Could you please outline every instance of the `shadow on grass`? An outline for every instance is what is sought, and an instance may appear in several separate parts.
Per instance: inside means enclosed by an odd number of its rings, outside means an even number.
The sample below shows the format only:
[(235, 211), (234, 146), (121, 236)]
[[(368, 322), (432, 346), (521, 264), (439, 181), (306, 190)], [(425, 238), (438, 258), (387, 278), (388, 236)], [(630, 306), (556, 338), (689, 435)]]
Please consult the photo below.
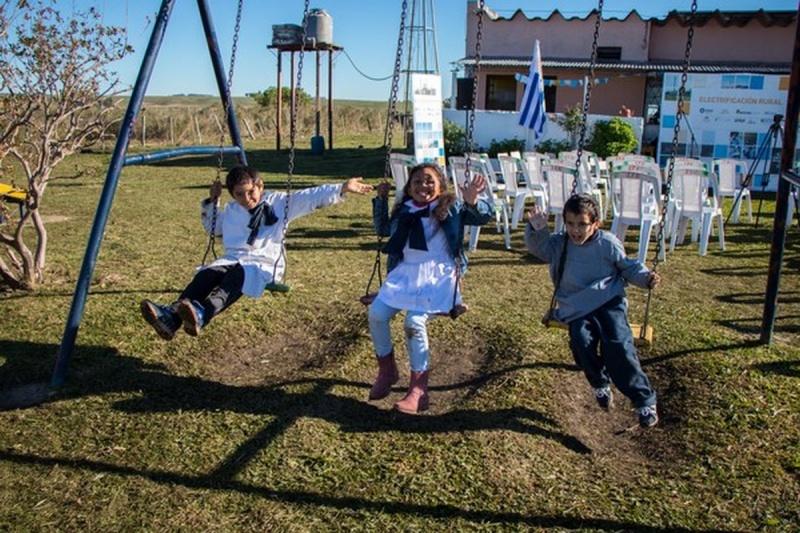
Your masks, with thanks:
[[(755, 293), (733, 293), (725, 295), (718, 295), (714, 296), (715, 300), (725, 303), (744, 305), (756, 305), (763, 306), (765, 302), (765, 296), (763, 292), (757, 292)], [(800, 293), (796, 292), (781, 291), (779, 295), (779, 304), (795, 304), (800, 303)]]
[(0, 449), (0, 460), (19, 465), (51, 467), (60, 467), (125, 477), (145, 478), (157, 483), (194, 489), (217, 491), (232, 491), (281, 503), (310, 505), (350, 511), (380, 513), (440, 519), (461, 519), (475, 522), (479, 524), (492, 523), (514, 524), (542, 528), (621, 530), (647, 532), (658, 532), (721, 531), (717, 530), (698, 530), (671, 526), (665, 527), (651, 526), (634, 522), (574, 516), (533, 516), (512, 512), (471, 510), (445, 504), (428, 505), (402, 502), (391, 502), (344, 496), (333, 496), (304, 491), (272, 489), (247, 483), (232, 479), (222, 480), (205, 476), (195, 476), (152, 469), (140, 469), (92, 460), (43, 456)]
[[(744, 318), (736, 319), (716, 320), (715, 323), (740, 333), (752, 335), (760, 335), (762, 331), (762, 317), (757, 317), (753, 318)], [(800, 333), (800, 315), (786, 315), (776, 317), (776, 321), (773, 330), (779, 333)], [(780, 323), (783, 321), (791, 321), (791, 323)]]
[(796, 378), (800, 378), (800, 360), (787, 360), (783, 361), (776, 361), (772, 362), (755, 364), (753, 367), (764, 373), (772, 373)]
[(753, 348), (762, 344), (757, 340), (747, 340), (739, 343), (720, 345), (706, 346), (675, 351), (652, 357), (646, 357), (644, 353), (640, 359), (643, 367), (682, 357), (689, 355), (693, 355), (710, 352), (719, 352), (736, 350), (740, 349)]
[[(180, 293), (181, 289), (178, 287), (171, 288), (151, 289), (147, 288), (137, 289), (92, 289), (88, 292), (90, 296), (98, 296), (127, 294), (141, 294), (145, 295), (152, 294), (169, 294)], [(25, 292), (19, 291), (6, 295), (0, 295), (0, 301), (7, 300), (34, 298), (61, 297), (73, 297), (74, 291), (37, 291)]]

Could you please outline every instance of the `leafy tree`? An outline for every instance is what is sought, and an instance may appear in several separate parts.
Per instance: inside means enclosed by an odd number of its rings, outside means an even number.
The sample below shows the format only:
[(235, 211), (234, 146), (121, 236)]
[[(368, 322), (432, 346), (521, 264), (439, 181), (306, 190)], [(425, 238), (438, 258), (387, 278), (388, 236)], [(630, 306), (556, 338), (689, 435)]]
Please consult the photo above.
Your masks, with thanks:
[(569, 137), (572, 148), (577, 148), (582, 121), (582, 109), (580, 104), (576, 104), (576, 105), (567, 109), (563, 115), (558, 116), (556, 122), (565, 130)]
[(599, 121), (595, 123), (592, 135), (588, 143), (588, 149), (594, 152), (600, 157), (604, 158), (621, 153), (629, 153), (634, 151), (638, 144), (633, 128), (630, 124), (618, 117), (614, 117), (609, 121)]
[[(267, 108), (273, 108), (276, 104), (278, 91), (276, 87), (272, 86), (263, 91), (248, 94), (247, 96), (251, 97), (261, 106)], [(297, 88), (296, 92), (296, 96), (298, 100), (298, 105), (303, 106), (311, 103), (312, 97), (302, 88)], [(281, 88), (282, 101), (288, 105), (291, 100), (291, 89), (286, 87)]]
[(456, 123), (446, 120), (443, 123), (443, 133), (446, 155), (448, 157), (452, 155), (462, 156), (467, 151), (466, 142), (466, 135), (464, 129)]
[[(68, 156), (97, 142), (112, 124), (113, 95), (118, 93), (116, 73), (108, 71), (107, 66), (133, 50), (126, 43), (123, 29), (103, 25), (100, 14), (94, 9), (84, 12), (75, 12), (67, 19), (47, 1), (0, 0), (0, 86), (0, 163), (8, 157), (25, 178), (26, 197), (22, 214), (16, 217), (6, 216), (0, 226), (0, 283), (15, 289), (30, 289), (43, 281), (48, 235), (40, 211), (45, 191), (56, 166)], [(33, 226), (33, 232), (24, 232), (25, 226)], [(35, 242), (30, 247), (26, 240), (32, 237)], [(8, 215), (16, 211), (8, 209)]]

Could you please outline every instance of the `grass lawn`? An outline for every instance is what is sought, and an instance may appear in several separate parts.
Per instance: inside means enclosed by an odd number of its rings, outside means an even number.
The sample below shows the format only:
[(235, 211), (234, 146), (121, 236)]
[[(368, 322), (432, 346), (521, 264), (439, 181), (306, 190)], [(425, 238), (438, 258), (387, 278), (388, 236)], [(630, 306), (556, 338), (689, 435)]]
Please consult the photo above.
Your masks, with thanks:
[[(390, 398), (369, 404), (365, 398), (375, 370), (363, 307), (357, 302), (370, 274), (376, 243), (370, 224), (370, 198), (356, 197), (297, 221), (289, 235), (289, 294), (240, 301), (194, 339), (183, 334), (165, 343), (140, 319), (137, 302), (146, 297), (169, 302), (191, 277), (206, 244), (198, 220), (198, 204), (214, 175), (213, 158), (183, 160), (124, 169), (98, 262), (67, 385), (54, 401), (32, 408), (0, 412), (0, 531), (79, 530), (467, 530), (589, 529), (587, 530), (800, 530), (800, 235), (795, 225), (788, 236), (774, 346), (757, 346), (766, 280), (773, 202), (765, 202), (768, 223), (727, 225), (727, 251), (720, 252), (714, 240), (705, 258), (690, 244), (678, 248), (659, 269), (665, 279), (651, 306), (657, 342), (641, 359), (658, 392), (662, 423), (650, 432), (637, 429), (631, 406), (619, 395), (613, 412), (599, 412), (584, 378), (573, 363), (564, 332), (539, 325), (553, 289), (544, 266), (524, 254), (521, 229), (513, 233), (513, 252), (503, 250), (501, 234), (485, 229), (465, 280), (465, 298), (473, 310), (458, 320), (432, 321), (432, 405), (428, 415), (408, 418), (389, 410), (408, 383), (400, 320), (393, 325), (403, 377)], [(68, 160), (58, 171), (65, 177), (83, 169), (82, 177), (54, 181), (48, 188), (43, 213), (49, 222), (48, 284), (35, 293), (0, 294), (0, 390), (49, 379), (108, 161), (109, 154), (84, 154)], [(296, 185), (303, 187), (360, 174), (374, 179), (383, 171), (383, 153), (364, 139), (351, 138), (338, 145), (359, 146), (316, 157), (299, 152)], [(266, 172), (267, 188), (283, 187), (287, 157), (264, 142), (250, 150), (251, 163)], [(640, 321), (645, 292), (629, 289), (632, 322)], [(630, 231), (627, 246), (634, 252), (636, 231)]]

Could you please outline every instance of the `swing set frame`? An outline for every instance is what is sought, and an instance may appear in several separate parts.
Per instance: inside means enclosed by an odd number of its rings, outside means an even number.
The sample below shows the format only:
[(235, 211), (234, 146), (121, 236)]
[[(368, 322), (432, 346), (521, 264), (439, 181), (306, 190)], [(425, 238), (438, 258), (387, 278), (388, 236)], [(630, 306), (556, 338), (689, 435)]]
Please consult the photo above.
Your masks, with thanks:
[(70, 307), (50, 384), (50, 389), (59, 389), (64, 383), (83, 315), (92, 277), (121, 172), (124, 166), (152, 163), (185, 156), (223, 154), (235, 155), (241, 165), (247, 165), (247, 160), (228, 84), (216, 33), (207, 0), (196, 0), (222, 105), (227, 112), (226, 119), (232, 146), (191, 146), (160, 150), (142, 154), (127, 156), (128, 146), (136, 119), (141, 108), (146, 91), (176, 0), (162, 0), (144, 56), (142, 60), (123, 120), (121, 124), (96, 211)]

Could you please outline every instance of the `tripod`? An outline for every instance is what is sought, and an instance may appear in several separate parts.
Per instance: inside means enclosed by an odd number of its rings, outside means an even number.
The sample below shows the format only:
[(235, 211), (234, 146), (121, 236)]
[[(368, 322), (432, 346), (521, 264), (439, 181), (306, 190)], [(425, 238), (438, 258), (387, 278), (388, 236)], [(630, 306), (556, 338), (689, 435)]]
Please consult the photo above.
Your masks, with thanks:
[[(773, 122), (769, 128), (757, 151), (756, 156), (751, 163), (742, 182), (740, 190), (735, 199), (731, 211), (725, 221), (727, 223), (733, 213), (735, 212), (745, 190), (751, 188), (753, 178), (757, 168), (761, 163), (761, 174), (762, 176), (760, 196), (755, 225), (758, 226), (762, 209), (764, 194), (769, 181), (769, 176), (771, 168), (772, 157), (780, 139), (783, 133), (783, 128), (781, 127), (782, 115), (778, 114), (773, 116)], [(796, 213), (798, 206), (798, 198), (795, 190), (793, 193)]]

